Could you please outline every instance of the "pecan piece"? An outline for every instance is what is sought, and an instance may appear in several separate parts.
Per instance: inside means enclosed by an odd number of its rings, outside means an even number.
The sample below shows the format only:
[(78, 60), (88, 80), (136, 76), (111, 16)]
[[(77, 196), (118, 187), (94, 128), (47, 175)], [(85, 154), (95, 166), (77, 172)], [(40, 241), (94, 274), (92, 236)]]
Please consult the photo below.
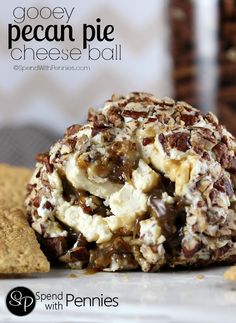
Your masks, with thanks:
[(104, 116), (100, 114), (94, 116), (92, 132), (92, 136), (94, 136), (101, 132), (108, 130), (110, 127), (110, 126), (106, 124), (106, 121)]
[(231, 173), (234, 174), (236, 174), (236, 157), (234, 156), (229, 156), (228, 163), (226, 167), (226, 170)]
[(93, 127), (92, 131), (92, 135), (93, 137), (97, 135), (98, 133), (103, 132), (108, 130), (110, 128), (107, 126), (103, 126), (101, 127)]
[(72, 152), (74, 150), (77, 142), (77, 139), (75, 138), (73, 139), (67, 139), (65, 142), (66, 145), (70, 148), (71, 148)]
[[(134, 102), (131, 102), (127, 104), (122, 113), (123, 116), (125, 117), (129, 117), (136, 120), (137, 119), (141, 117), (146, 117), (148, 113), (148, 108), (142, 103), (142, 104), (137, 102), (141, 102), (138, 97), (138, 100), (134, 100)], [(135, 102), (137, 103), (134, 103)]]
[(158, 219), (158, 222), (162, 230), (163, 234), (167, 237), (171, 235), (174, 231), (175, 209), (174, 211), (173, 205), (169, 205), (164, 202), (159, 195), (160, 195), (158, 191), (157, 194), (154, 194), (149, 197), (149, 204), (151, 209)]
[(202, 127), (197, 127), (195, 128), (201, 137), (201, 138), (206, 140), (212, 143), (212, 144), (216, 144), (217, 142), (215, 138), (214, 134), (210, 129)]
[(193, 257), (196, 252), (200, 250), (201, 246), (201, 244), (200, 243), (196, 243), (196, 245), (192, 248), (186, 247), (188, 246), (183, 246), (182, 251), (183, 249), (183, 253), (186, 258), (190, 258)]
[(225, 192), (228, 196), (232, 196), (234, 193), (234, 191), (230, 181), (228, 178), (222, 176), (222, 177), (217, 180), (214, 184), (213, 187), (217, 189), (218, 191)]
[(148, 113), (141, 111), (143, 112), (138, 111), (124, 110), (122, 114), (124, 118), (125, 117), (129, 117), (136, 120), (137, 119), (141, 117), (145, 117), (147, 114)]
[(218, 121), (216, 117), (216, 116), (211, 113), (209, 113), (205, 115), (205, 119), (210, 123), (216, 127), (218, 126)]
[(169, 148), (168, 141), (166, 139), (165, 135), (162, 133), (160, 133), (158, 137), (159, 141), (161, 144), (164, 150), (167, 154), (169, 154), (170, 146)]
[(87, 117), (87, 121), (92, 122), (94, 122), (97, 115), (96, 114), (96, 113), (93, 108), (89, 108)]
[(221, 142), (214, 146), (213, 151), (215, 153), (216, 159), (225, 169), (228, 166), (229, 158), (227, 146), (223, 143)]
[(89, 258), (89, 252), (87, 248), (82, 246), (78, 247), (77, 247), (70, 250), (69, 253), (72, 259), (70, 260), (79, 261), (77, 260), (81, 261), (85, 261), (88, 262)]
[(110, 122), (117, 127), (121, 125), (123, 121), (123, 117), (121, 115), (121, 110), (120, 108), (112, 107), (108, 110), (107, 117), (109, 122)]
[(182, 114), (180, 118), (183, 122), (184, 120), (185, 125), (187, 126), (191, 126), (196, 123), (198, 118), (197, 117), (196, 115)]
[(144, 138), (142, 142), (144, 147), (145, 146), (146, 146), (150, 144), (154, 143), (155, 139), (154, 137), (150, 138), (151, 137), (147, 138)]
[(218, 249), (214, 250), (214, 251), (213, 253), (216, 258), (221, 258), (227, 253), (230, 248), (230, 246), (231, 245), (227, 244), (226, 245)]
[(92, 249), (90, 250), (89, 265), (88, 267), (94, 269), (101, 270), (109, 266), (111, 262), (112, 251), (112, 247), (111, 246), (104, 248), (100, 248)]
[(42, 244), (42, 248), (45, 253), (49, 258), (54, 259), (55, 259), (64, 254), (67, 249), (67, 242), (65, 237), (56, 237), (54, 238), (42, 238), (41, 242)]
[(153, 117), (149, 117), (146, 123), (156, 122), (154, 121), (159, 120), (160, 120), (162, 116), (157, 116)]
[(32, 203), (35, 208), (38, 208), (40, 206), (41, 198), (38, 196), (37, 196), (33, 199)]
[(30, 194), (37, 185), (35, 184), (27, 184), (26, 189), (29, 194)]
[(46, 208), (48, 210), (53, 210), (54, 208), (54, 206), (48, 201), (46, 201), (43, 206), (43, 208)]
[(219, 191), (216, 189), (214, 188), (210, 191), (209, 196), (210, 200), (212, 201), (212, 205), (217, 205), (217, 199), (219, 195)]
[(50, 173), (52, 173), (54, 168), (52, 164), (50, 164), (50, 158), (49, 153), (39, 153), (41, 154), (37, 154), (35, 159), (39, 162), (45, 164), (46, 170)]
[(50, 155), (47, 153), (39, 153), (35, 156), (35, 160), (41, 163), (43, 163), (45, 158), (46, 158)]
[(210, 155), (206, 152), (204, 152), (202, 156), (203, 159), (210, 161)]
[(190, 147), (189, 142), (190, 137), (189, 134), (180, 132), (176, 132), (178, 133), (174, 133), (168, 136), (168, 142), (171, 148), (175, 148), (179, 150), (179, 151), (186, 152), (189, 148)]
[(113, 95), (112, 93), (111, 100), (107, 100), (110, 101), (118, 101), (126, 98), (125, 97), (125, 96), (115, 93)]
[(162, 145), (164, 145), (165, 139), (165, 137), (163, 133), (160, 133), (158, 137), (159, 141)]
[(72, 125), (66, 129), (65, 136), (71, 136), (75, 134), (80, 130), (81, 126), (79, 124), (75, 124), (73, 125)]

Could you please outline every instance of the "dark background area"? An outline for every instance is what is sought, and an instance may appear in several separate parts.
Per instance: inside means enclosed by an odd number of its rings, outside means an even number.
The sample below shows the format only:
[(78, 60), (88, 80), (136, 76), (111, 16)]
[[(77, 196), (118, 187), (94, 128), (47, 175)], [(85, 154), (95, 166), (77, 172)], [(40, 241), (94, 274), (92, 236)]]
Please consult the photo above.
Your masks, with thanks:
[[(192, 0), (171, 0), (169, 3), (169, 13), (171, 36), (170, 48), (173, 61), (173, 67), (172, 76), (174, 83), (174, 97), (178, 100), (184, 100), (192, 104), (197, 107), (200, 107), (201, 97), (201, 93), (198, 87), (197, 79), (198, 69), (198, 60), (194, 40), (194, 36), (196, 32), (194, 21), (194, 13), (195, 7)], [(216, 61), (218, 78), (215, 96), (215, 104), (214, 111), (217, 115), (222, 123), (236, 136), (236, 43), (236, 0), (221, 0), (216, 3), (218, 7), (217, 36), (218, 50)], [(206, 12), (206, 15), (211, 15), (211, 12)], [(209, 73), (206, 69), (203, 73)]]

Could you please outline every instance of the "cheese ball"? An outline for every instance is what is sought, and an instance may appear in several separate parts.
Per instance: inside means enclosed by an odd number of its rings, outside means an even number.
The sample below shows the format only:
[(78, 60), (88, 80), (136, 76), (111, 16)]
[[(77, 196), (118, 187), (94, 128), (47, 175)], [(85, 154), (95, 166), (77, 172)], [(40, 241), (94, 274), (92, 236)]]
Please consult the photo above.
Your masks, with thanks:
[(218, 121), (215, 115), (209, 113), (205, 115), (185, 102), (176, 102), (169, 98), (158, 99), (153, 94), (133, 92), (125, 96), (113, 95), (99, 111), (89, 110), (87, 124), (83, 125), (75, 124), (67, 129), (63, 138), (54, 144), (48, 153), (36, 155), (37, 162), (35, 172), (28, 185), (28, 195), (26, 199), (26, 205), (32, 227), (36, 231), (43, 250), (52, 261), (60, 262), (72, 268), (89, 268), (106, 271), (141, 270), (145, 272), (153, 272), (165, 267), (184, 266), (205, 266), (215, 263), (233, 263), (236, 258), (236, 140)]

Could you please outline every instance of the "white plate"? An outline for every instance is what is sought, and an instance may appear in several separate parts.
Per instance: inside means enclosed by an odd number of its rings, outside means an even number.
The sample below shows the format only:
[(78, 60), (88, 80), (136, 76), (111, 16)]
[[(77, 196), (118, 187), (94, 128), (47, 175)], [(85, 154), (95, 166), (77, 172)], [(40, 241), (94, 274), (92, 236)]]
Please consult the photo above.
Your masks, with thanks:
[[(236, 322), (236, 283), (224, 281), (223, 274), (226, 269), (225, 267), (196, 271), (186, 271), (155, 273), (142, 273), (138, 272), (120, 273), (97, 273), (89, 276), (82, 271), (59, 270), (53, 270), (48, 274), (40, 274), (19, 278), (1, 278), (0, 322), (29, 322), (33, 323), (48, 322), (117, 322), (173, 323), (198, 322), (217, 323)], [(6, 295), (11, 289), (18, 286), (24, 286), (29, 288), (35, 293), (58, 293), (63, 292), (63, 310), (45, 310), (45, 302), (37, 301), (35, 309), (29, 315), (22, 317), (15, 316), (8, 311), (5, 304)], [(118, 297), (118, 307), (93, 306), (77, 307), (73, 304), (65, 308), (65, 294), (72, 294), (76, 297)], [(70, 277), (71, 273), (76, 274), (75, 278)]]

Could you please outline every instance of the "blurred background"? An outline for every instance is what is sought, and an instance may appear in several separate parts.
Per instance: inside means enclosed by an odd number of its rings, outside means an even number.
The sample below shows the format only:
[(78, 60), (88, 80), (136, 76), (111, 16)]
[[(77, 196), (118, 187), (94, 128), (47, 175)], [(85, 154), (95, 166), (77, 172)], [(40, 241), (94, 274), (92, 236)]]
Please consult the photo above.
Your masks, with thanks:
[[(144, 91), (151, 92), (158, 96), (171, 96), (178, 100), (185, 100), (205, 112), (212, 111), (217, 114), (223, 124), (236, 136), (236, 0), (151, 0), (147, 1), (141, 0), (93, 0), (79, 1), (75, 0), (59, 1), (10, 0), (1, 4), (0, 23), (0, 162), (33, 167), (35, 154), (40, 151), (46, 151), (54, 141), (63, 135), (65, 128), (74, 123), (80, 123), (86, 121), (86, 112), (89, 107), (97, 108), (114, 93), (127, 93), (131, 91)], [(7, 45), (7, 25), (13, 22), (12, 10), (17, 6), (26, 7), (48, 7), (53, 8), (57, 6), (70, 8), (76, 7), (70, 22), (78, 36), (81, 32), (81, 24), (86, 23), (94, 24), (98, 16), (104, 24), (113, 24), (115, 28), (115, 43), (122, 45), (122, 61), (103, 61), (89, 62), (84, 58), (78, 62), (58, 62), (54, 65), (90, 66), (87, 70), (69, 71), (17, 71), (13, 69), (16, 64), (10, 57)], [(16, 65), (29, 66), (43, 63), (29, 60), (18, 61)], [(53, 43), (31, 43), (32, 48), (44, 47), (50, 49)], [(38, 19), (37, 24), (55, 24), (54, 20), (45, 21)], [(76, 45), (65, 42), (60, 45), (66, 48)], [(81, 37), (78, 37), (76, 46), (81, 46)], [(32, 24), (31, 19), (26, 19), (25, 24)], [(20, 47), (24, 44), (19, 42), (15, 46)], [(42, 64), (52, 64), (48, 60)]]

